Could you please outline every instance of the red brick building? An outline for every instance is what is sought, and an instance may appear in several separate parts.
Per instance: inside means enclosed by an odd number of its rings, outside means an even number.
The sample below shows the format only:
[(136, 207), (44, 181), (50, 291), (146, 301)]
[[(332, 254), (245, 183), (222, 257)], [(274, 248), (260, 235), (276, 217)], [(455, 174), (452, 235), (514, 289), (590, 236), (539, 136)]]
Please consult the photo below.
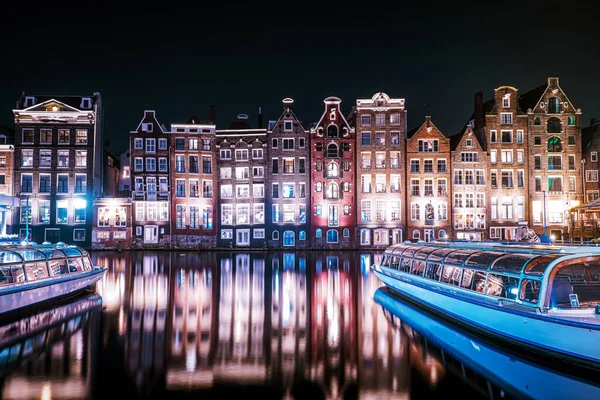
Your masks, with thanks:
[(172, 222), (173, 236), (173, 246), (177, 248), (190, 248), (203, 247), (214, 248), (216, 244), (216, 226), (214, 222), (214, 213), (217, 207), (216, 178), (215, 125), (200, 123), (199, 118), (194, 116), (185, 124), (172, 124), (170, 138), (170, 155), (171, 175), (170, 180), (172, 185), (171, 198), (171, 215), (175, 217)]
[(132, 240), (132, 203), (131, 198), (107, 198), (98, 198), (94, 201), (92, 214), (93, 218), (92, 236), (91, 249), (130, 249)]
[(450, 139), (444, 136), (427, 115), (425, 122), (418, 128), (408, 133), (406, 148), (407, 168), (407, 239), (429, 241), (453, 237), (452, 226), (450, 218), (452, 193), (450, 178), (450, 166), (451, 154)]
[(334, 97), (329, 97), (324, 100), (325, 106), (325, 111), (318, 123), (310, 129), (311, 163), (312, 207), (311, 216), (311, 238), (313, 242), (313, 247), (318, 248), (330, 247), (335, 248), (354, 248), (356, 244), (356, 209), (354, 184), (355, 180), (355, 130), (348, 122), (341, 112), (340, 107), (341, 99)]

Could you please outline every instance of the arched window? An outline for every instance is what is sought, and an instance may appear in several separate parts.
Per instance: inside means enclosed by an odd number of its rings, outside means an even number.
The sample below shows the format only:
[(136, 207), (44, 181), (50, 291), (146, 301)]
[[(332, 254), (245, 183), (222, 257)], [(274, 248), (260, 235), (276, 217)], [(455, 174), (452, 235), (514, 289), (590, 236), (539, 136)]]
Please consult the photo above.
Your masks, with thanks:
[(316, 231), (316, 237), (320, 238), (321, 236), (322, 238), (322, 230), (321, 228), (317, 228)]
[(337, 139), (338, 137), (338, 128), (336, 125), (332, 124), (333, 125), (329, 125), (327, 129), (327, 138), (330, 139)]
[(279, 240), (279, 233), (276, 229), (275, 231), (273, 231), (272, 235), (272, 239), (275, 240)]
[(318, 216), (322, 215), (322, 207), (321, 205), (317, 205), (316, 208), (315, 214)]
[(316, 192), (321, 192), (322, 190), (322, 182), (317, 182), (316, 185)]
[(345, 237), (349, 237), (349, 229), (345, 228), (343, 231), (343, 236)]
[(337, 163), (333, 162), (332, 162), (328, 164), (327, 171), (327, 177), (332, 178), (337, 178), (339, 175), (339, 167)]
[(447, 220), (447, 208), (446, 204), (439, 204), (438, 207), (438, 220), (442, 221)]
[(420, 220), (420, 208), (419, 204), (412, 204), (411, 207), (411, 219), (414, 220)]
[(327, 188), (327, 198), (330, 199), (338, 199), (339, 193), (339, 189), (337, 184), (333, 182), (329, 184)]
[(332, 229), (327, 231), (327, 243), (336, 243), (339, 241), (338, 238), (338, 231), (334, 229)]
[(556, 117), (552, 117), (548, 119), (547, 126), (547, 132), (550, 133), (560, 133), (561, 131), (561, 120)]
[(338, 146), (334, 143), (332, 143), (327, 146), (327, 157), (330, 158), (337, 158), (338, 156)]
[(547, 151), (550, 152), (561, 152), (562, 150), (562, 144), (560, 138), (556, 136), (553, 136), (548, 139), (547, 144)]
[(306, 232), (302, 230), (302, 231), (299, 232), (299, 240), (306, 240)]
[(446, 231), (444, 229), (440, 229), (438, 233), (438, 238), (441, 239), (445, 239), (446, 237)]
[(295, 233), (292, 231), (285, 231), (284, 234), (283, 241), (283, 245), (286, 246), (294, 246), (295, 244)]
[(420, 239), (420, 231), (418, 229), (414, 229), (416, 230), (413, 230), (413, 239)]
[(549, 99), (548, 98), (547, 107), (547, 113), (551, 113), (553, 114), (562, 112), (561, 111), (560, 101), (557, 97), (553, 97)]

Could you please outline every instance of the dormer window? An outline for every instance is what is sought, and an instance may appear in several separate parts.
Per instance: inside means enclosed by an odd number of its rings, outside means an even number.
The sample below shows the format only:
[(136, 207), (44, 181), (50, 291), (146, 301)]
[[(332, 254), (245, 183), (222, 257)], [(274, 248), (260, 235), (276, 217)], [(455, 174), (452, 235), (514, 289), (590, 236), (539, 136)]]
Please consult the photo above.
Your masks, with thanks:
[(35, 98), (32, 96), (26, 96), (25, 98), (25, 102), (24, 107), (26, 108), (34, 105), (35, 103)]
[(503, 108), (510, 108), (510, 94), (507, 94), (503, 96), (502, 102)]
[(90, 109), (91, 107), (91, 99), (87, 97), (83, 97), (81, 101), (80, 108), (85, 109)]

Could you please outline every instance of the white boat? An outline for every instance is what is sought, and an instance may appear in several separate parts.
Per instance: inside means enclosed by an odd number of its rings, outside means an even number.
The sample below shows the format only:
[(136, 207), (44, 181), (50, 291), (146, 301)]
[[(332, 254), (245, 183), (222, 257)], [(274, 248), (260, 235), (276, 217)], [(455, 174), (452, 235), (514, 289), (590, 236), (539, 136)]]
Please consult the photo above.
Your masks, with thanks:
[(8, 245), (0, 246), (0, 317), (12, 316), (17, 311), (81, 292), (89, 288), (98, 281), (106, 270), (106, 267), (93, 266), (88, 251), (76, 246), (56, 244), (48, 245), (26, 244), (22, 245)]
[(489, 336), (557, 360), (600, 370), (600, 248), (585, 246), (507, 245), (490, 243), (418, 242), (392, 245), (385, 250), (381, 263), (372, 266), (372, 270), (388, 287), (404, 297), (444, 318)]

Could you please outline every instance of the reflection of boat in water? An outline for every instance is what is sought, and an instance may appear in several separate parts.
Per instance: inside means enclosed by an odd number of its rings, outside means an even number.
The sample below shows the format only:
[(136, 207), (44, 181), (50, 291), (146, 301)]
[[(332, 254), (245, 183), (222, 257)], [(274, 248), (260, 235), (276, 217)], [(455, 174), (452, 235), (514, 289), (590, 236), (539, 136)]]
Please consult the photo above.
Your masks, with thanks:
[(67, 302), (57, 303), (53, 308), (49, 308), (0, 326), (0, 376), (3, 376), (26, 361), (34, 359), (49, 348), (56, 342), (64, 340), (80, 329), (87, 319), (92, 311), (101, 309), (102, 299), (98, 295), (94, 294), (71, 299)]
[(78, 293), (89, 288), (101, 278), (107, 268), (93, 266), (89, 255), (86, 250), (76, 246), (66, 245), (5, 245), (0, 248), (0, 316), (5, 317), (9, 314), (15, 315), (15, 311)]
[(387, 288), (380, 288), (375, 292), (374, 300), (382, 306), (384, 313), (392, 325), (396, 327), (404, 326), (413, 342), (421, 339), (428, 353), (436, 358), (449, 371), (458, 375), (477, 390), (481, 394), (491, 398), (499, 398), (508, 394), (518, 398), (555, 399), (600, 399), (600, 386), (543, 366), (534, 364), (502, 350), (480, 339), (469, 335), (448, 324), (439, 321), (431, 315), (396, 296)]
[(406, 298), (454, 322), (494, 338), (503, 340), (545, 358), (587, 368), (598, 373), (600, 369), (600, 314), (600, 248), (532, 245), (494, 245), (487, 243), (408, 243), (393, 245), (386, 249), (382, 262), (372, 267), (377, 276), (390, 288)]

